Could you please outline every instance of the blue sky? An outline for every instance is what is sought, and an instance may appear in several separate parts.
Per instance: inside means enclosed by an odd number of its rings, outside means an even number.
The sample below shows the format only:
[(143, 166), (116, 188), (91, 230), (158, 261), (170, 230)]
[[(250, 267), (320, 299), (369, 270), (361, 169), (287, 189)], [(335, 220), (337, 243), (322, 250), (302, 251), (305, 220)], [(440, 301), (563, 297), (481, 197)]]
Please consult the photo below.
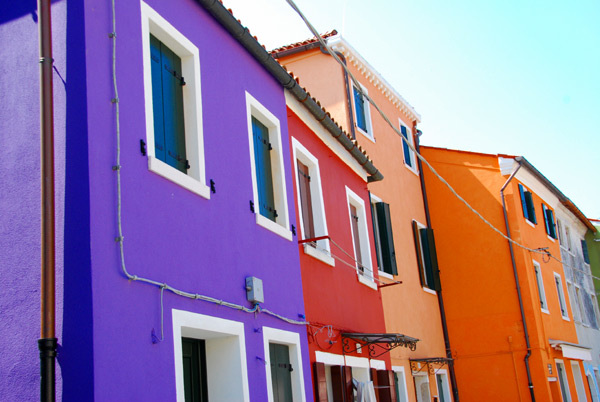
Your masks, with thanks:
[[(297, 4), (320, 33), (336, 28), (351, 44), (422, 116), (423, 144), (479, 152), (523, 155), (581, 209), (589, 218), (600, 218), (600, 61), (600, 1), (536, 1), (524, 0), (484, 1), (462, 0), (451, 2), (439, 0), (412, 1), (296, 0)], [(268, 49), (308, 38), (312, 35), (285, 0), (222, 0)]]

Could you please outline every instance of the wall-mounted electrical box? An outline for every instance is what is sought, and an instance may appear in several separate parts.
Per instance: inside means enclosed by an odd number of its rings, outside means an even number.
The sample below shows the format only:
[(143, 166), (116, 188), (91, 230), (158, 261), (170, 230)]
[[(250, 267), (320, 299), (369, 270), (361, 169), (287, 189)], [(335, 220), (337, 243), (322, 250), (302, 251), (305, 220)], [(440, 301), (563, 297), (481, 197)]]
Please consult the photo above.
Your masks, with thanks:
[(254, 304), (264, 303), (263, 283), (261, 279), (254, 277), (246, 277), (246, 282), (247, 300)]

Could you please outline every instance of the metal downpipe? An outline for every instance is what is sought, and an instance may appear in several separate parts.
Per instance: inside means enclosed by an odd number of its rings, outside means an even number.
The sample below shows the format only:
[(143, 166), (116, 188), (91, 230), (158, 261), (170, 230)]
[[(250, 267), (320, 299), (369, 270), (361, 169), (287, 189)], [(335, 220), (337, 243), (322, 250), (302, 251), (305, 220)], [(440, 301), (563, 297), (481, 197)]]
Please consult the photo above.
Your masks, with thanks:
[[(523, 323), (527, 352), (524, 359), (528, 382), (528, 389), (529, 387), (532, 402), (535, 402), (534, 386), (533, 385), (529, 363), (529, 359), (531, 355), (531, 348), (526, 319), (524, 309), (520, 285), (515, 259), (513, 245), (511, 241), (509, 241), (509, 246), (514, 277), (515, 277), (516, 286), (518, 297), (521, 316)], [(513, 239), (511, 237), (504, 194), (504, 190), (522, 166), (521, 161), (518, 161), (518, 165), (503, 186), (500, 191), (502, 201), (503, 211), (507, 235), (509, 239)]]

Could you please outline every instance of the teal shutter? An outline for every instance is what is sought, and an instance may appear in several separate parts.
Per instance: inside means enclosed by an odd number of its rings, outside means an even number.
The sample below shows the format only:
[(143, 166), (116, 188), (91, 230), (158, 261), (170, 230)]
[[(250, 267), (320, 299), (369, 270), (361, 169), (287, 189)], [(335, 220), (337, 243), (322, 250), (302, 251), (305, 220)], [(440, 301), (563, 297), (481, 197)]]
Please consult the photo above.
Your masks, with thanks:
[(186, 154), (182, 79), (181, 74), (182, 70), (180, 58), (172, 51), (155, 37), (150, 35), (151, 46), (153, 97), (153, 108), (155, 139), (155, 154), (157, 158), (187, 174), (188, 164)]
[(393, 236), (389, 206), (387, 203), (380, 202), (375, 204), (376, 209), (379, 232), (380, 245), (381, 245), (382, 264), (385, 272), (393, 275), (397, 275), (397, 267), (395, 255), (395, 250)]
[(525, 192), (524, 187), (520, 184), (517, 186), (519, 187), (520, 197), (521, 198), (523, 214), (526, 219), (530, 220), (529, 217), (528, 213), (527, 202), (525, 196)]
[(316, 237), (315, 235), (313, 210), (312, 203), (312, 198), (310, 184), (311, 179), (309, 173), (309, 168), (299, 160), (297, 160), (297, 166), (298, 172), (297, 176), (300, 199), (300, 208), (302, 212), (303, 228), (302, 226), (304, 240)]
[(557, 238), (556, 233), (556, 228), (555, 224), (553, 211), (551, 210), (543, 204), (542, 203), (542, 208), (544, 217), (545, 225), (547, 234), (551, 237), (555, 239)]
[(537, 222), (535, 210), (533, 202), (532, 193), (528, 191), (525, 191), (525, 196), (529, 219), (532, 223), (537, 224)]
[(590, 264), (589, 254), (587, 244), (585, 240), (581, 240), (581, 245), (584, 261), (585, 263)]
[(410, 154), (411, 150), (408, 144), (408, 133), (407, 129), (403, 124), (401, 127), (401, 131), (403, 138), (402, 140), (403, 142), (404, 159), (405, 163), (411, 167), (412, 167), (411, 153)]
[(420, 230), (416, 221), (412, 221), (412, 226), (415, 246), (419, 271), (420, 281), (422, 286), (426, 286), (426, 281), (425, 262), (423, 258), (423, 252), (422, 248)]
[(255, 169), (259, 202), (259, 213), (272, 221), (276, 221), (276, 213), (274, 200), (273, 181), (272, 176), (271, 157), (270, 153), (272, 149), (269, 140), (269, 129), (257, 119), (252, 116), (252, 127), (255, 165)]
[(362, 94), (358, 91), (356, 87), (353, 87), (354, 95), (354, 100), (356, 116), (356, 123), (359, 128), (367, 133), (366, 121), (365, 108), (365, 102)]
[(293, 400), (291, 377), (291, 372), (293, 368), (290, 362), (289, 353), (289, 347), (285, 345), (269, 343), (269, 347), (273, 393), (274, 402), (292, 402)]

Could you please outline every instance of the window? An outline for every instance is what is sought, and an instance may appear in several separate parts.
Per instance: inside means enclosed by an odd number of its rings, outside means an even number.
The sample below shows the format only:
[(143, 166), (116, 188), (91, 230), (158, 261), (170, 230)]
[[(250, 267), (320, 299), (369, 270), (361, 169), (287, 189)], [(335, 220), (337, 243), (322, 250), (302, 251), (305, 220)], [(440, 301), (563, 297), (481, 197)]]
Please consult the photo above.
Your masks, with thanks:
[(429, 402), (431, 401), (429, 385), (429, 379), (427, 374), (421, 374), (417, 375), (413, 374), (414, 378), (415, 390), (417, 402)]
[(373, 229), (377, 256), (378, 270), (390, 275), (397, 275), (397, 268), (394, 244), (390, 213), (389, 204), (383, 202), (377, 197), (371, 194), (371, 210), (373, 225)]
[(415, 152), (409, 147), (409, 143), (414, 146), (414, 138), (412, 134), (411, 130), (401, 123), (400, 124), (400, 128), (403, 138), (402, 137), (403, 148), (404, 162), (406, 166), (416, 173), (417, 171), (417, 165)]
[(538, 291), (541, 308), (544, 312), (548, 313), (548, 308), (545, 293), (542, 276), (541, 267), (539, 263), (535, 261), (533, 261)]
[(537, 221), (533, 202), (532, 193), (523, 187), (523, 185), (519, 184), (520, 198), (521, 198), (523, 213), (524, 217), (530, 222), (537, 225)]
[(400, 366), (393, 366), (392, 368), (394, 372), (394, 377), (396, 389), (397, 401), (393, 402), (408, 402), (409, 400), (408, 396), (406, 380), (404, 367)]
[(436, 371), (436, 374), (435, 374), (439, 400), (439, 402), (451, 402), (451, 399), (448, 379), (447, 372), (441, 369)]
[(556, 363), (557, 373), (558, 378), (563, 402), (571, 402), (570, 394), (564, 363), (560, 360), (556, 360), (555, 363)]
[(424, 226), (416, 221), (412, 221), (413, 231), (420, 276), (421, 283), (423, 287), (433, 290), (439, 290), (439, 275), (436, 250), (433, 230)]
[(359, 131), (370, 139), (375, 140), (372, 132), (372, 127), (369, 103), (362, 93), (368, 95), (367, 89), (361, 85), (360, 91), (356, 86), (353, 85), (353, 97), (355, 116), (355, 124)]
[(578, 307), (575, 309), (579, 311), (580, 321), (585, 324), (589, 324), (589, 321), (586, 316), (586, 312), (584, 306), (582, 298), (582, 293), (580, 287), (576, 286), (575, 287), (575, 303)]
[(581, 322), (581, 312), (580, 307), (577, 301), (577, 296), (575, 292), (575, 289), (571, 282), (567, 281), (567, 289), (568, 293), (571, 303), (573, 316), (575, 321), (577, 322)]
[[(292, 142), (294, 162), (296, 174), (296, 184), (298, 208), (298, 224), (301, 229), (302, 239), (307, 239), (324, 236), (328, 235), (323, 198), (320, 172), (318, 160), (298, 141), (292, 137)], [(330, 254), (330, 243), (328, 239), (324, 239), (311, 243), (304, 243), (304, 252), (332, 266), (335, 266), (335, 261)]]
[[(188, 401), (187, 395), (204, 395), (213, 401), (249, 401), (249, 393), (244, 332), (244, 325), (240, 322), (174, 309), (172, 312), (176, 386), (177, 401)], [(204, 401), (207, 399), (190, 399)]]
[(545, 227), (547, 235), (552, 238), (555, 239), (557, 238), (555, 221), (554, 216), (554, 212), (550, 209), (544, 204), (542, 202), (542, 211), (543, 211)]
[(174, 27), (151, 8), (142, 1), (141, 5), (142, 23), (144, 87), (146, 124), (146, 140), (149, 170), (189, 190), (206, 198), (210, 198), (210, 192), (205, 180), (204, 146), (203, 141), (199, 53), (198, 48)]
[(253, 206), (256, 217), (256, 223), (291, 241), (292, 235), (289, 224), (283, 155), (284, 151), (281, 136), (279, 120), (246, 91), (248, 132), (253, 190)]
[(301, 349), (300, 346), (300, 337), (298, 333), (267, 327), (262, 327), (265, 350), (266, 372), (268, 395), (268, 402), (305, 401), (305, 391)]
[(559, 304), (561, 312), (561, 315), (564, 319), (569, 320), (564, 294), (562, 285), (562, 281), (560, 275), (556, 273), (554, 273), (554, 278), (558, 296)]
[(583, 239), (581, 239), (581, 243), (582, 253), (584, 261), (586, 264), (590, 264), (589, 254), (587, 244), (585, 240)]
[(346, 191), (352, 239), (358, 277), (360, 282), (374, 289), (377, 288), (374, 282), (374, 278), (371, 261), (370, 246), (366, 221), (366, 213), (364, 200), (346, 186)]
[(579, 362), (575, 361), (571, 361), (571, 367), (574, 379), (577, 397), (579, 401), (587, 401), (587, 399), (583, 381), (583, 379), (580, 367)]

